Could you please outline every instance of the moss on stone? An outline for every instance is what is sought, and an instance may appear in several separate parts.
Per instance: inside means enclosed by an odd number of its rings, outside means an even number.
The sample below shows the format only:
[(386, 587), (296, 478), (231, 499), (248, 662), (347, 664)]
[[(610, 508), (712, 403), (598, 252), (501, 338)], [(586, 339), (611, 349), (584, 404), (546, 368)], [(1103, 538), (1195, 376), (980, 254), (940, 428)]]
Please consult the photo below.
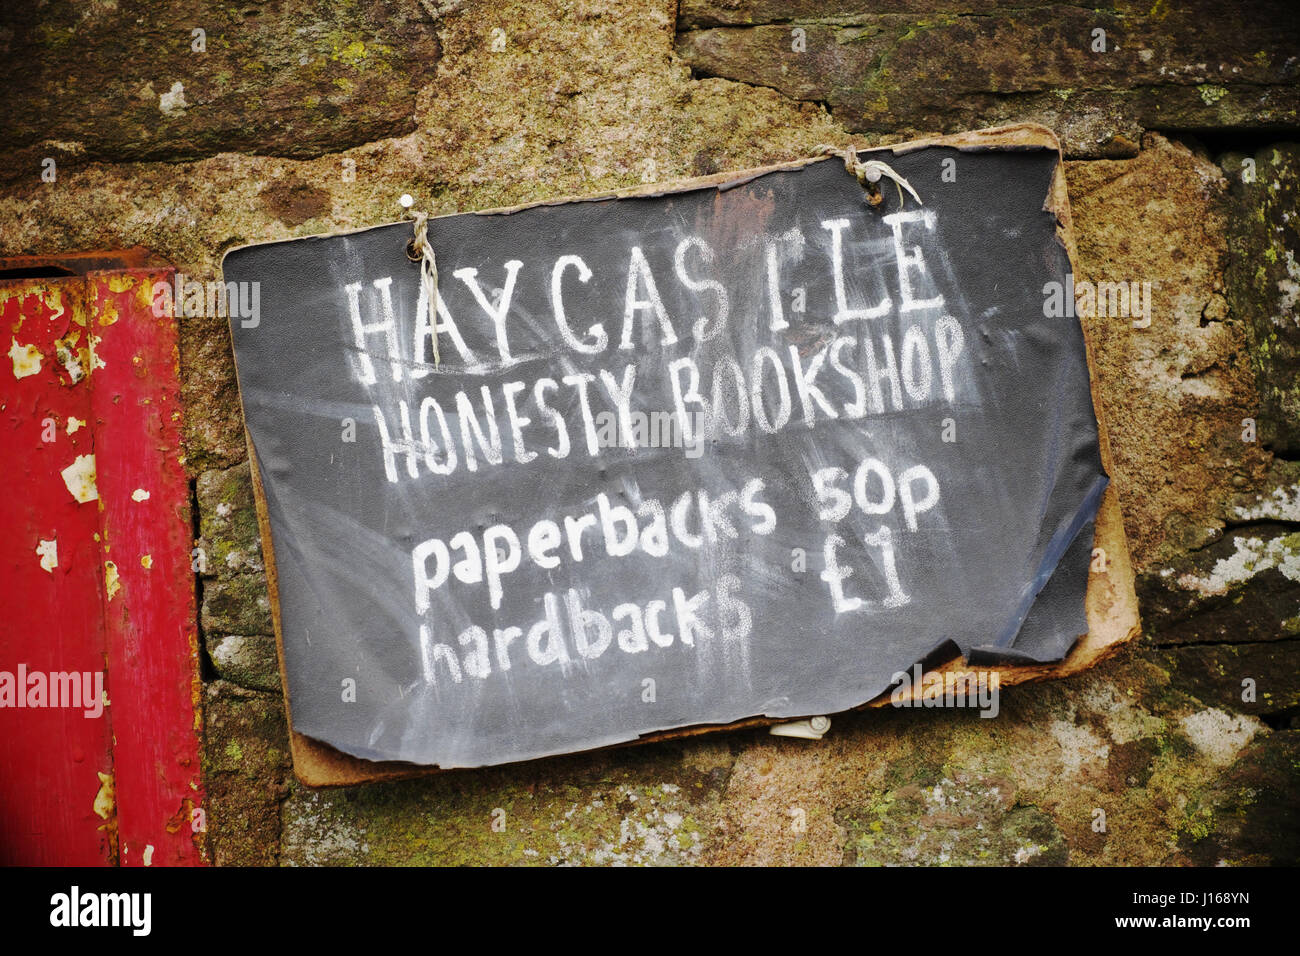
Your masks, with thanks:
[[(285, 808), (285, 861), (298, 864), (367, 863), (389, 865), (674, 865), (700, 860), (705, 829), (694, 816), (717, 794), (691, 794), (691, 787), (621, 770), (591, 773), (591, 766), (582, 784), (553, 786), (492, 771), (473, 778), (461, 773), (433, 779), (319, 792), (295, 788)], [(669, 770), (679, 780), (684, 775), (680, 767)]]

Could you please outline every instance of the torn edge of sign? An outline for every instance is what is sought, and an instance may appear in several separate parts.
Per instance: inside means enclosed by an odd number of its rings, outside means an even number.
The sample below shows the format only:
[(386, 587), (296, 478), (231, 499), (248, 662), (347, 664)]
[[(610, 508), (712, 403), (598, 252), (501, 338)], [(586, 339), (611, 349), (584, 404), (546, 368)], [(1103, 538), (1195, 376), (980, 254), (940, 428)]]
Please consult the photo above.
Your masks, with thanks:
[[(1049, 663), (998, 664), (982, 669), (997, 675), (998, 687), (1064, 677), (1084, 671), (1115, 653), (1119, 647), (1141, 633), (1133, 572), (1114, 481), (1108, 482), (1094, 518), (1094, 549), (1104, 552), (1104, 571), (1090, 571), (1085, 601), (1088, 628), (1062, 660)], [(354, 757), (294, 729), (286, 675), (278, 587), (267, 505), (251, 437), (245, 433), (268, 582), (295, 777), (306, 786), (326, 788), (416, 777), (445, 771), (439, 767), (392, 761), (377, 762)], [(859, 155), (874, 153), (900, 155), (931, 147), (953, 148), (963, 152), (1053, 150), (1058, 158), (1042, 209), (1055, 217), (1056, 237), (1066, 252), (1071, 271), (1075, 271), (1076, 253), (1064, 171), (1064, 160), (1058, 136), (1049, 128), (1032, 122), (908, 141), (899, 144), (857, 148)], [(722, 191), (740, 186), (770, 173), (793, 170), (835, 158), (823, 154), (764, 167), (626, 188), (592, 196), (575, 196), (472, 212), (479, 215), (506, 215), (532, 208), (627, 198), (651, 198), (712, 188)], [(757, 715), (727, 724), (686, 726), (647, 734), (606, 747), (619, 747), (693, 736), (716, 731), (765, 726), (789, 721)], [(1112, 474), (1112, 460), (1089, 330), (1081, 322), (1102, 466), (1107, 475)], [(927, 673), (960, 674), (970, 669), (959, 651), (946, 662), (926, 669)], [(397, 225), (409, 228), (409, 222), (400, 221), (324, 235), (286, 240), (323, 239)], [(892, 700), (888, 691), (850, 710), (887, 706)], [(921, 686), (912, 687), (911, 696), (920, 700)]]

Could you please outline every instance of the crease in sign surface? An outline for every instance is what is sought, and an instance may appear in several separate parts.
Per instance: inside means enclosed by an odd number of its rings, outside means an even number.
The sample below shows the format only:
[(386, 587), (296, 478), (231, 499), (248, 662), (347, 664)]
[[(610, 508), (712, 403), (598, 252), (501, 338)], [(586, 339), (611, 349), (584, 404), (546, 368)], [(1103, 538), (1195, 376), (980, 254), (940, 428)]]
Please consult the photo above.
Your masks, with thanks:
[[(1070, 265), (1045, 202), (1060, 158), (1054, 149), (965, 152), (932, 146), (889, 159), (922, 192), (924, 207), (892, 194), (873, 210), (853, 177), (834, 158), (683, 191), (430, 219), (427, 231), (438, 258), (440, 304), (432, 310), (405, 250), (411, 224), (246, 247), (226, 255), (224, 280), (260, 283), (261, 323), (231, 322), (245, 416), (262, 478), (278, 582), (279, 623), (294, 730), (357, 757), (446, 767), (488, 765), (598, 747), (675, 727), (840, 712), (888, 691), (894, 674), (950, 643), (974, 662), (1058, 662), (1088, 628), (1084, 604), (1096, 511), (1106, 485), (1079, 321), (1044, 316), (1044, 284), (1065, 281)], [(941, 161), (959, 156), (960, 184), (942, 182)], [(442, 363), (431, 360), (435, 327)]]

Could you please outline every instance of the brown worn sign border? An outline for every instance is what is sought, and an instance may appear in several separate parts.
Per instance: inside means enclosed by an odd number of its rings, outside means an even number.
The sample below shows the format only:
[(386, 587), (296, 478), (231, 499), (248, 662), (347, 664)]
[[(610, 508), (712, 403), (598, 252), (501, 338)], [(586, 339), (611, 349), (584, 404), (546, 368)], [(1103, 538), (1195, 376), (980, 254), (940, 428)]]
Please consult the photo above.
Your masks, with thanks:
[[(1109, 482), (1095, 518), (1094, 553), (1102, 552), (1089, 575), (1085, 604), (1089, 628), (1064, 660), (1053, 665), (989, 667), (1001, 686), (1068, 676), (1092, 667), (1140, 632), (1133, 573), (1115, 483)], [(445, 771), (401, 762), (375, 762), (353, 757), (293, 730), (292, 708), (287, 685), (275, 558), (272, 549), (268, 511), (255, 452), (246, 432), (253, 487), (274, 624), (294, 772), (299, 781), (310, 787), (331, 787), (422, 776)], [(919, 140), (859, 152), (863, 156), (896, 155), (936, 145), (970, 151), (1048, 148), (1057, 152), (1058, 160), (1044, 209), (1056, 215), (1058, 236), (1075, 270), (1075, 251), (1060, 143), (1052, 129), (1036, 124), (1019, 124)], [(659, 195), (742, 183), (773, 171), (794, 169), (830, 158), (821, 155), (750, 170), (717, 174), (579, 197), (565, 197), (525, 205), (480, 211), (480, 215), (507, 215), (525, 208), (584, 201)], [(789, 722), (765, 717), (756, 717), (723, 725), (698, 725), (650, 734), (618, 747), (714, 732)], [(1112, 473), (1110, 446), (1087, 326), (1083, 330), (1102, 463), (1108, 475)], [(945, 673), (965, 671), (965, 661), (960, 656), (933, 669)], [(884, 706), (890, 700), (886, 694), (856, 709)], [(920, 687), (913, 687), (912, 696), (920, 697)]]

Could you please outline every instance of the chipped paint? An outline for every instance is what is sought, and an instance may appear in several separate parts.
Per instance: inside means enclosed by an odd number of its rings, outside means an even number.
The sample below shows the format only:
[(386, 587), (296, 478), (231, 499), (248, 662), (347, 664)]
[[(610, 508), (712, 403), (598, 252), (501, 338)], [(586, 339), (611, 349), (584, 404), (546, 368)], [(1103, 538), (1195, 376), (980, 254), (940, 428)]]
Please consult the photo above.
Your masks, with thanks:
[(63, 302), (62, 290), (58, 288), (51, 288), (44, 292), (42, 297), (45, 304), (51, 313), (47, 319), (51, 322), (55, 322), (62, 318), (67, 314), (65, 306)]
[(13, 371), (15, 379), (20, 379), (40, 372), (43, 356), (39, 349), (34, 345), (20, 345), (15, 338), (11, 338), (12, 346), (8, 353), (13, 362)]
[(109, 326), (116, 323), (120, 317), (116, 304), (110, 300), (101, 302), (99, 306), (98, 324), (101, 326)]
[(90, 371), (101, 368), (105, 368), (106, 364), (98, 354), (97, 349), (103, 338), (92, 334), (88, 334), (87, 352), (89, 359), (87, 364)]
[(42, 538), (34, 551), (40, 558), (40, 567), (51, 574), (58, 565), (57, 548), (57, 539), (46, 540)]
[(79, 503), (85, 503), (97, 500), (99, 496), (96, 483), (96, 472), (95, 457), (93, 453), (78, 456), (71, 465), (62, 470), (61, 474), (68, 490)]
[[(47, 446), (31, 435), (23, 447), (26, 481), (11, 491), (1, 527), (10, 527), (14, 593), (52, 595), (61, 612), (50, 617), (48, 601), (18, 601), (9, 615), (32, 647), (69, 655), (66, 670), (102, 670), (112, 677), (113, 721), (75, 721), (61, 737), (32, 733), (29, 750), (53, 769), (45, 793), (30, 780), (0, 780), (0, 791), (19, 793), (42, 820), (75, 822), (14, 835), (22, 856), (48, 860), (52, 845), (82, 866), (97, 863), (170, 866), (204, 862), (204, 836), (168, 822), (185, 798), (201, 804), (199, 674), (194, 583), (188, 557), (192, 544), (188, 485), (178, 460), (181, 425), (174, 317), (153, 314), (148, 292), (172, 273), (162, 268), (151, 271), (100, 271), (0, 288), (4, 326), (18, 342), (16, 324), (25, 317), (18, 357), (27, 361), (29, 341), (42, 358), (40, 372), (11, 382), (0, 406), (36, 422), (43, 437), (67, 436)], [(118, 791), (130, 814), (116, 814)], [(24, 715), (49, 719), (42, 711)]]
[(101, 819), (108, 820), (114, 811), (115, 803), (114, 781), (112, 775), (102, 772), (96, 772), (100, 782), (100, 787), (96, 795), (92, 806), (93, 810)]
[(152, 283), (142, 282), (136, 285), (136, 307), (143, 313), (156, 314), (154, 309), (155, 299), (153, 293), (153, 287)]
[(55, 340), (54, 344), (57, 360), (63, 367), (71, 383), (76, 385), (85, 375), (82, 352), (76, 346), (81, 334), (78, 330), (73, 330), (65, 337)]
[(114, 561), (104, 561), (104, 581), (107, 600), (111, 602), (120, 590), (121, 585), (118, 570)]

